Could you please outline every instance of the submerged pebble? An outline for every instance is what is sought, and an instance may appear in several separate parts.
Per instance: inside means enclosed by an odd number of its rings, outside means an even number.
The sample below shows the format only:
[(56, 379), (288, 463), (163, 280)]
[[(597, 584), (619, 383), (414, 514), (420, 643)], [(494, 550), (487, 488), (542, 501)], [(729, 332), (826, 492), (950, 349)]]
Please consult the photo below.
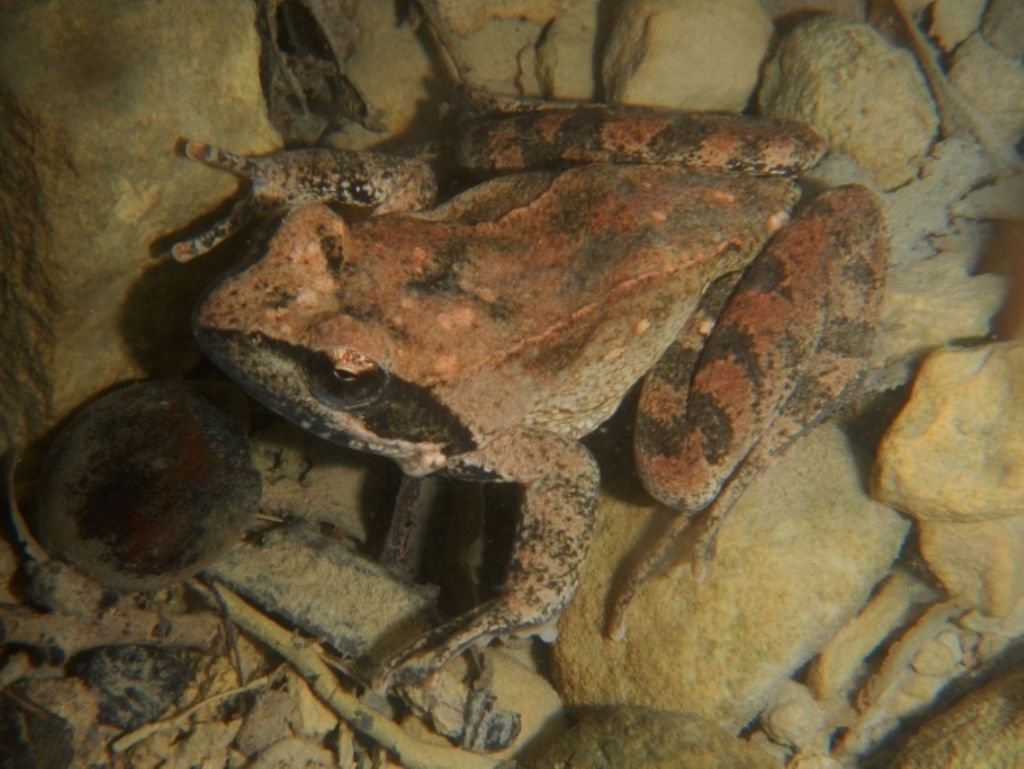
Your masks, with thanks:
[(967, 349), (947, 348), (932, 353), (921, 366), (910, 399), (881, 442), (872, 481), (874, 495), (883, 502), (912, 516), (919, 525), (918, 544), (925, 561), (952, 597), (993, 617), (1008, 617), (1024, 598), (1024, 568), (1020, 567), (1024, 543), (1024, 398), (1018, 384), (1024, 374), (1024, 342), (999, 342)]
[(236, 540), (253, 515), (260, 497), (260, 478), (251, 463), (248, 442), (227, 413), (197, 389), (181, 382), (145, 382), (118, 389), (93, 402), (68, 423), (53, 442), (46, 459), (37, 519), (37, 535), (47, 551), (106, 587), (123, 590), (151, 590), (188, 577), (205, 567)]
[(85, 659), (79, 674), (99, 695), (99, 718), (101, 722), (128, 730), (136, 728), (156, 718), (183, 693), (190, 677), (190, 668), (177, 650), (139, 645), (104, 647), (96, 650)]
[(830, 148), (852, 155), (884, 190), (891, 190), (916, 178), (920, 165), (931, 146), (939, 122), (926, 82), (910, 52), (893, 47), (870, 26), (827, 15), (810, 18), (786, 35), (763, 66), (763, 76), (758, 98), (763, 115), (804, 121), (828, 141)]

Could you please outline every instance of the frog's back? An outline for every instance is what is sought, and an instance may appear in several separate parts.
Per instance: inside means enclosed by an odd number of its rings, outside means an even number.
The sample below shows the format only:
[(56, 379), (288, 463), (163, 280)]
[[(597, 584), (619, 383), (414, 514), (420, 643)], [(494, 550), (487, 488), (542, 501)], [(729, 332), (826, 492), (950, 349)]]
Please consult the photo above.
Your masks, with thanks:
[(626, 390), (653, 364), (687, 318), (704, 287), (715, 277), (744, 266), (783, 219), (797, 192), (786, 180), (688, 175), (676, 167), (592, 164), (560, 173), (517, 174), (480, 185), (426, 215), (382, 217), (352, 228), (366, 269), (354, 264), (348, 292), (358, 305), (366, 305), (372, 292), (397, 296), (392, 319), (407, 337), (401, 348), (418, 352), (399, 361), (399, 375), (430, 384), (446, 401), (505, 403), (494, 412), (501, 422), (533, 424), (568, 434), (584, 434), (608, 416)]

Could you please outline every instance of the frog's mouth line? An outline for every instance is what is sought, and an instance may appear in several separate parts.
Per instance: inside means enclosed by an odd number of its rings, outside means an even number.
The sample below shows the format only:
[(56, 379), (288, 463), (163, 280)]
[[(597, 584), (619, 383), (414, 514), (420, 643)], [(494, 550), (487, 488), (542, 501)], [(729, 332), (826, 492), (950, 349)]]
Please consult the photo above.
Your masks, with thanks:
[(379, 377), (379, 385), (372, 397), (357, 399), (343, 408), (336, 399), (323, 396), (312, 383), (322, 367), (322, 357), (319, 353), (261, 334), (196, 327), (195, 335), (204, 353), (219, 367), (258, 401), (285, 418), (330, 441), (394, 458), (411, 474), (422, 474), (439, 469), (449, 457), (475, 450), (477, 444), (471, 432), (431, 390), (390, 374)]

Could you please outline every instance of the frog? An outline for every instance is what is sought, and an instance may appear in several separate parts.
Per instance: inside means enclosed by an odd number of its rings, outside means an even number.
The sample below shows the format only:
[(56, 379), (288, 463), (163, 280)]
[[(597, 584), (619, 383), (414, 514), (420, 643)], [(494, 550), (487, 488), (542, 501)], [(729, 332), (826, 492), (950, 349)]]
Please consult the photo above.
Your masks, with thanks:
[(858, 184), (828, 190), (804, 204), (794, 177), (820, 160), (826, 145), (809, 127), (792, 121), (625, 106), (552, 104), (539, 109), (477, 117), (460, 125), (452, 150), (458, 164), (476, 176), (466, 188), (440, 202), (430, 164), (414, 157), (322, 149), (286, 151), (263, 157), (240, 156), (201, 142), (185, 143), (185, 156), (251, 178), (253, 188), (225, 220), (173, 249), (183, 262), (213, 247), (253, 216), (278, 212), (279, 224), (248, 265), (221, 278), (205, 294), (193, 316), (194, 333), (206, 355), (262, 404), (326, 440), (392, 458), (407, 475), (519, 484), (520, 516), (502, 593), (425, 633), (380, 662), (376, 683), (429, 683), (458, 654), (496, 638), (530, 635), (550, 638), (578, 586), (592, 536), (600, 478), (596, 461), (580, 440), (607, 420), (636, 385), (640, 390), (633, 443), (640, 481), (655, 500), (677, 512), (673, 524), (612, 601), (608, 633), (621, 639), (631, 598), (659, 572), (689, 526), (703, 526), (695, 564), (711, 560), (717, 532), (739, 494), (799, 436), (855, 396), (865, 374), (885, 279), (887, 251), (883, 210), (875, 194)]

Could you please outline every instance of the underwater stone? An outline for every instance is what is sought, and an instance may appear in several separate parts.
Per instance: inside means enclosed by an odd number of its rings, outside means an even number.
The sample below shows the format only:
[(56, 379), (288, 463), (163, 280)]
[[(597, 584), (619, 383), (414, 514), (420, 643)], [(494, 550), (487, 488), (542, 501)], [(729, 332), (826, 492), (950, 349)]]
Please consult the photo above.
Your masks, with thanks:
[(46, 456), (37, 519), (37, 534), (44, 549), (106, 587), (128, 591), (156, 589), (196, 573), (236, 541), (253, 516), (260, 497), (260, 479), (251, 464), (247, 440), (224, 411), (189, 385), (179, 382), (147, 382), (128, 386), (104, 395), (80, 412), (58, 435)]

